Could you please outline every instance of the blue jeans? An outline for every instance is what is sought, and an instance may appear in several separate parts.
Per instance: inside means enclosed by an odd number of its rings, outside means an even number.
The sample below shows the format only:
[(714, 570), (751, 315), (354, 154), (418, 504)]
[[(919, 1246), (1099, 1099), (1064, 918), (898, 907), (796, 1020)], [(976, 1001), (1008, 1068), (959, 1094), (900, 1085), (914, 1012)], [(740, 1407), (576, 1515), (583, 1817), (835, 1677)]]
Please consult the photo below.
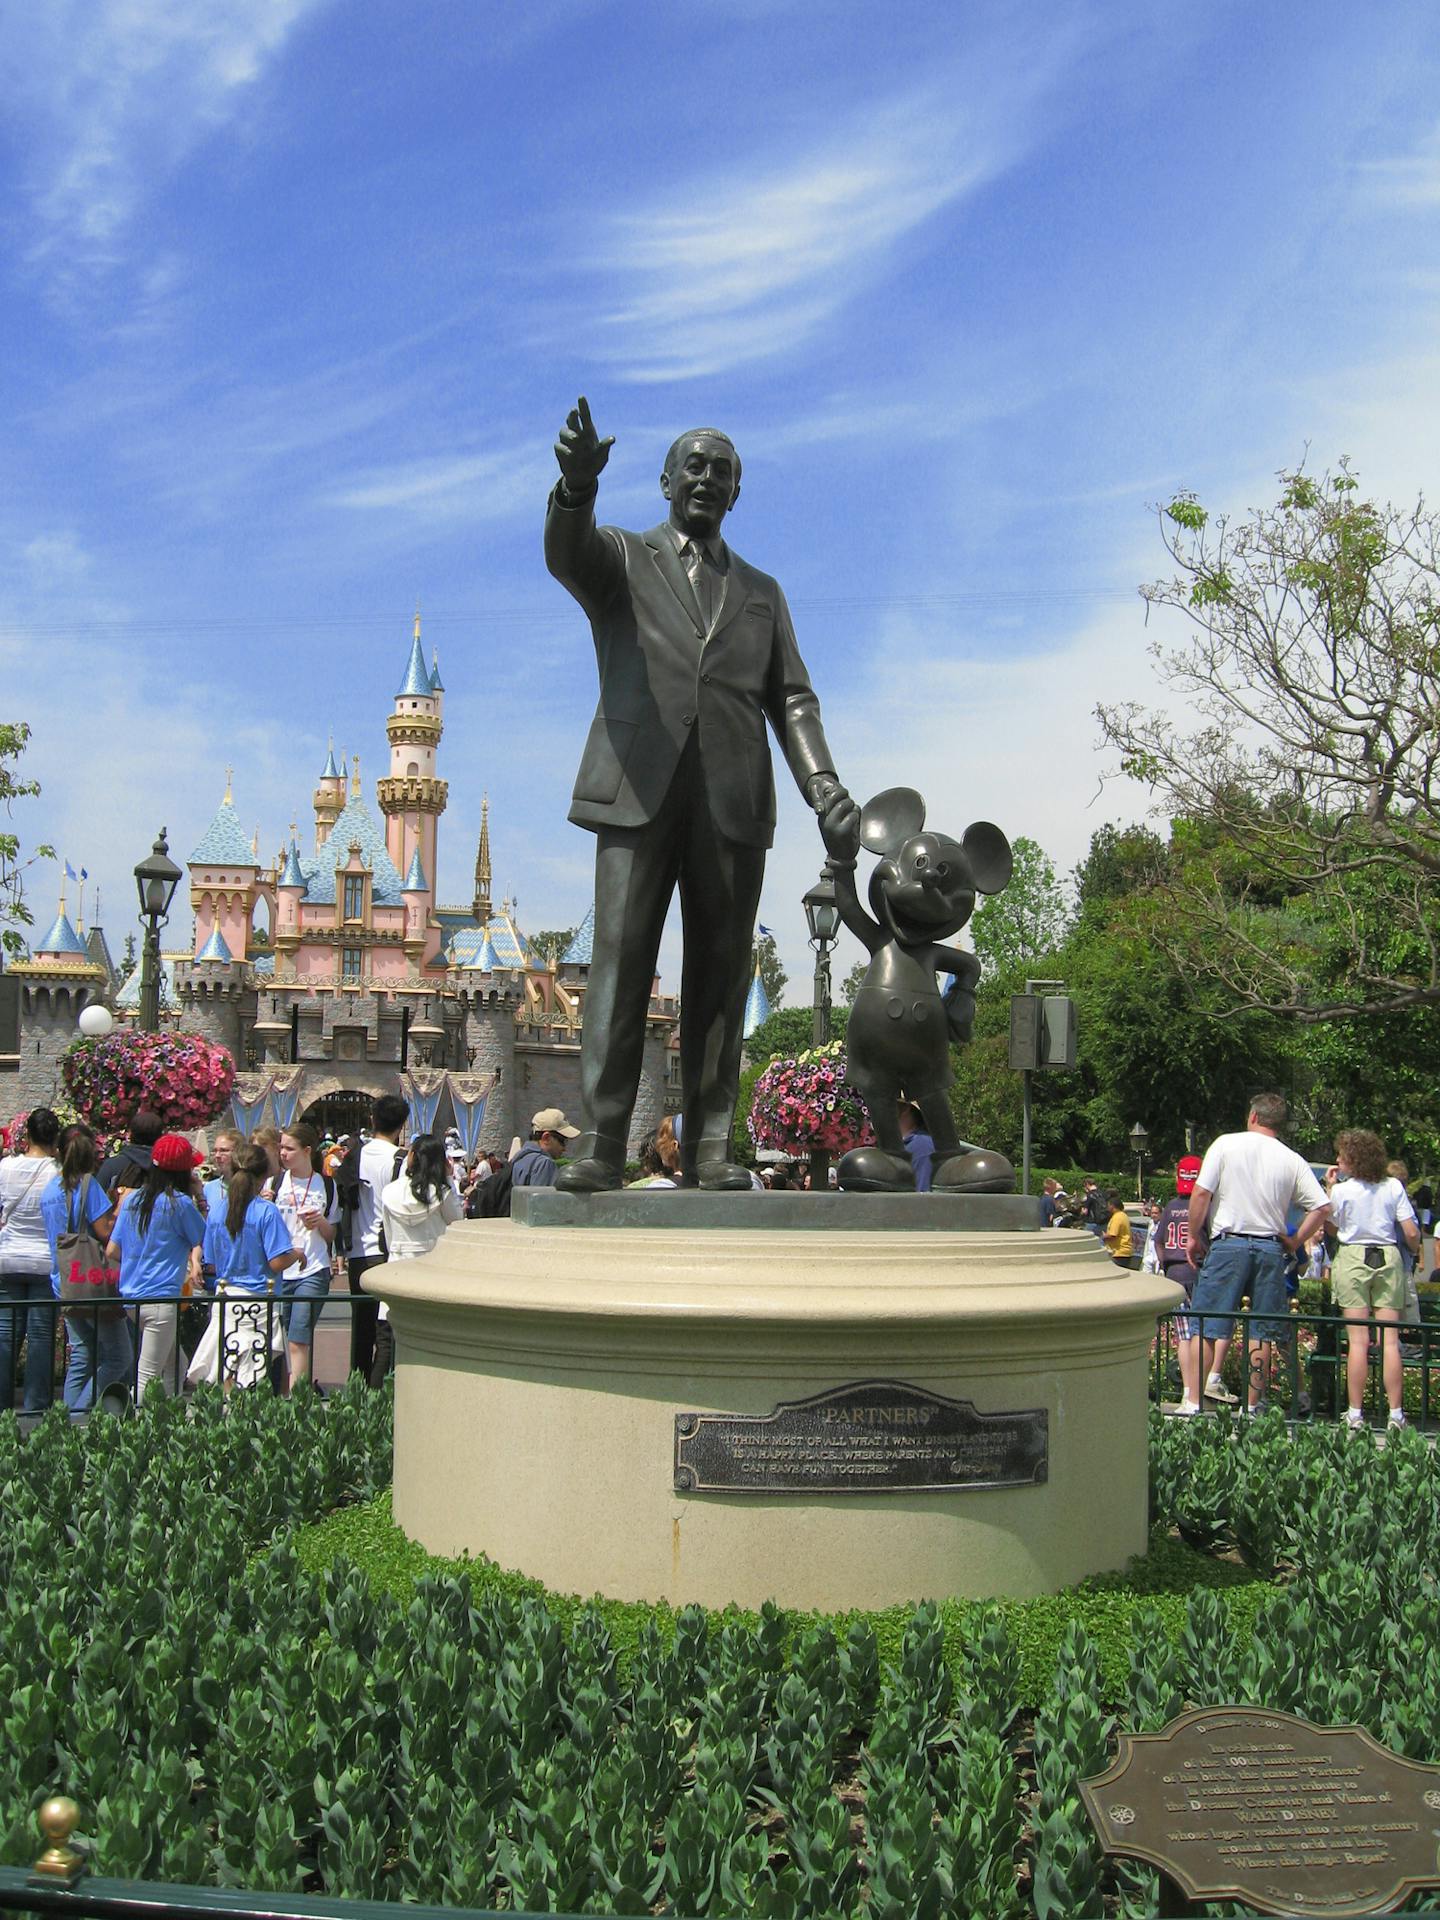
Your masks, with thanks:
[(1275, 1239), (1229, 1235), (1212, 1243), (1194, 1285), (1190, 1311), (1205, 1339), (1224, 1339), (1234, 1330), (1230, 1316), (1239, 1309), (1242, 1296), (1249, 1295), (1252, 1314), (1274, 1314), (1278, 1321), (1250, 1321), (1248, 1338), (1259, 1341), (1283, 1338), (1290, 1327), (1284, 1276), (1284, 1250)]
[(281, 1315), (288, 1342), (297, 1346), (310, 1346), (323, 1301), (328, 1295), (331, 1279), (329, 1267), (304, 1275), (289, 1269), (276, 1280), (276, 1292), (282, 1299)]
[(97, 1393), (114, 1383), (129, 1381), (134, 1371), (134, 1347), (128, 1323), (123, 1315), (77, 1309), (68, 1312), (65, 1321), (69, 1352), (63, 1391), (64, 1406), (73, 1412), (89, 1409)]
[(0, 1273), (0, 1408), (7, 1409), (14, 1407), (15, 1374), (21, 1341), (25, 1341), (26, 1355), (23, 1410), (27, 1413), (43, 1412), (52, 1404), (56, 1306), (48, 1273)]

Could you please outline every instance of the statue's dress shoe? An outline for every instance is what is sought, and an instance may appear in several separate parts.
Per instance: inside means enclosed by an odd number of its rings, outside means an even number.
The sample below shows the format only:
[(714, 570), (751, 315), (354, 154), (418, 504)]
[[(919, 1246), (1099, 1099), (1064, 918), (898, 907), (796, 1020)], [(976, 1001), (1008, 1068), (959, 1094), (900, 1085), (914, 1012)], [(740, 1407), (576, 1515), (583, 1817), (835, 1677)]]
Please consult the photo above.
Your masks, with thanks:
[(588, 1194), (619, 1189), (623, 1181), (623, 1171), (598, 1157), (583, 1157), (565, 1165), (559, 1171), (555, 1184), (557, 1190), (578, 1194)]
[(707, 1191), (729, 1191), (750, 1190), (752, 1184), (748, 1170), (743, 1167), (719, 1158), (699, 1160), (695, 1168), (695, 1182), (700, 1189)]
[(891, 1155), (876, 1144), (850, 1150), (841, 1158), (837, 1171), (838, 1184), (841, 1190), (867, 1192), (915, 1192), (915, 1177), (913, 1165), (905, 1154)]
[(1015, 1190), (1015, 1173), (1012, 1163), (1000, 1153), (982, 1148), (972, 1148), (940, 1162), (938, 1158), (933, 1177), (933, 1191), (940, 1192), (1009, 1193)]

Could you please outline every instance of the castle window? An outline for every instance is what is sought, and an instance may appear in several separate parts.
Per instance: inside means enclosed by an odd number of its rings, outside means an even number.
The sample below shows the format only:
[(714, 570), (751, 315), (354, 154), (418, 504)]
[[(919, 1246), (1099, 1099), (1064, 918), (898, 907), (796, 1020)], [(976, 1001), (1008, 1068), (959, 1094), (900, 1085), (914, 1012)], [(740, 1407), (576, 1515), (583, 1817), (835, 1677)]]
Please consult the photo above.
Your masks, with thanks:
[(342, 950), (342, 981), (347, 984), (358, 984), (362, 976), (362, 954), (360, 949), (348, 948)]
[(348, 876), (344, 880), (344, 917), (346, 921), (357, 921), (363, 919), (364, 897), (364, 879), (362, 875)]

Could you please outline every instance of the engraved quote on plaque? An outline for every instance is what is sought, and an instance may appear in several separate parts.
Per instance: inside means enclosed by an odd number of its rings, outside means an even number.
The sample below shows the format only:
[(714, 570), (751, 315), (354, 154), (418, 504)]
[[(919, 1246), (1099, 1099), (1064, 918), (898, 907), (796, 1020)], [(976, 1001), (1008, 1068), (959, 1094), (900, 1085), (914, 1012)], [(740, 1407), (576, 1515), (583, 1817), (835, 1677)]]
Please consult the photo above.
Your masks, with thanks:
[(1394, 1755), (1357, 1727), (1321, 1728), (1279, 1711), (1222, 1707), (1187, 1712), (1156, 1735), (1120, 1735), (1117, 1759), (1105, 1773), (1080, 1785), (1087, 1812), (1105, 1851), (1141, 1858), (1163, 1871), (1192, 1900), (1232, 1899), (1262, 1911), (1350, 1916), (1386, 1911), (1407, 1891), (1439, 1883), (1440, 1769)]
[(800, 1401), (779, 1403), (768, 1415), (685, 1412), (675, 1416), (674, 1486), (678, 1492), (863, 1493), (1023, 1486), (1044, 1483), (1048, 1470), (1048, 1414), (1044, 1409), (982, 1414), (968, 1401), (951, 1399), (903, 1381), (872, 1380), (850, 1383)]

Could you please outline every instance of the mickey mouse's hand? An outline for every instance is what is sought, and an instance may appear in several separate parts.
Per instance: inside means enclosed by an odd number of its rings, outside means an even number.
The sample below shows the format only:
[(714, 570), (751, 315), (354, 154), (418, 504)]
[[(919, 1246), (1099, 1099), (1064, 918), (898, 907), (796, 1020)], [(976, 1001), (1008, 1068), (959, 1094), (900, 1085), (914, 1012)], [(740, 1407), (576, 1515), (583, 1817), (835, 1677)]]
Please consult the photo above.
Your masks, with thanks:
[(858, 855), (861, 819), (860, 809), (834, 774), (817, 774), (806, 782), (806, 797), (820, 818), (822, 839), (828, 854), (835, 860), (853, 865)]

